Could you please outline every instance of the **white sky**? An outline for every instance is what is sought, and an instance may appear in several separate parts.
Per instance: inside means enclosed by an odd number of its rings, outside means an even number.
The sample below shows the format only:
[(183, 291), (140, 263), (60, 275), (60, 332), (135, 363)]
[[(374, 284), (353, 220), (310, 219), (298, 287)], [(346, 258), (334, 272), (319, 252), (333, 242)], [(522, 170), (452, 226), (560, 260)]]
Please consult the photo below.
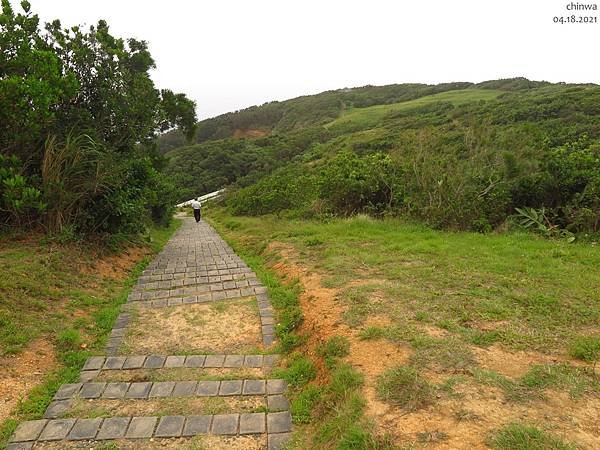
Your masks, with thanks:
[(337, 88), (409, 82), (434, 83), (456, 81), (477, 81), (518, 76), (539, 80), (575, 82), (600, 82), (597, 46), (600, 35), (600, 11), (595, 11), (599, 24), (554, 24), (553, 16), (574, 14), (564, 8), (570, 1), (560, 0), (176, 0), (31, 0), (32, 8), (45, 22), (58, 17), (64, 25), (91, 24), (106, 18), (114, 35), (147, 40), (157, 65), (153, 77), (158, 87), (186, 93), (197, 102), (199, 119), (273, 100), (280, 100)]

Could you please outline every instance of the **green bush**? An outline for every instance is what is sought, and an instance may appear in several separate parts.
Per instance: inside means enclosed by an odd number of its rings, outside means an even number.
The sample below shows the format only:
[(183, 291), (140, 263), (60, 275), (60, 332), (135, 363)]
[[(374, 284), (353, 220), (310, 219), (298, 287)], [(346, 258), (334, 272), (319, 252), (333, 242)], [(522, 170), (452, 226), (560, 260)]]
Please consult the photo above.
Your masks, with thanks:
[(399, 207), (402, 203), (403, 192), (400, 183), (400, 173), (389, 156), (381, 153), (361, 157), (351, 152), (341, 152), (325, 165), (321, 171), (319, 185), (319, 194), (321, 198), (332, 212), (342, 215), (350, 215), (362, 212), (380, 214), (389, 209)]
[(23, 170), (20, 160), (15, 156), (7, 157), (0, 154), (0, 224), (6, 224), (25, 225), (31, 223), (35, 219), (46, 209), (46, 205), (43, 201), (42, 195), (40, 191), (31, 185), (30, 181), (19, 173)]

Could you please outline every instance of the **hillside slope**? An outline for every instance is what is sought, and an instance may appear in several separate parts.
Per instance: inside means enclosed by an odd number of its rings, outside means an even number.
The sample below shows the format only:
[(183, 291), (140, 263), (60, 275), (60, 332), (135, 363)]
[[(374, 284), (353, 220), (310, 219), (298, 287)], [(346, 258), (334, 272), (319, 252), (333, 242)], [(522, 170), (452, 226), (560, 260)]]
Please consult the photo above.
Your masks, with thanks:
[[(315, 109), (286, 132), (282, 121), (273, 124), (267, 135), (258, 138), (209, 140), (195, 145), (167, 151), (169, 173), (181, 189), (181, 198), (185, 199), (229, 185), (240, 189), (231, 196), (230, 205), (235, 213), (256, 215), (291, 210), (300, 215), (342, 214), (349, 215), (360, 212), (375, 214), (405, 214), (425, 221), (433, 226), (484, 231), (499, 225), (519, 207), (546, 208), (548, 216), (542, 219), (573, 231), (600, 231), (600, 170), (597, 162), (600, 157), (600, 87), (596, 85), (539, 84), (501, 80), (458, 89), (413, 87), (405, 92), (407, 99), (399, 102), (393, 97), (376, 99), (380, 104), (362, 107), (346, 105), (326, 121), (328, 109)], [(254, 109), (254, 116), (267, 115), (268, 105)], [(258, 129), (261, 123), (249, 121), (245, 126)], [(444, 90), (426, 95), (418, 95), (428, 91)]]

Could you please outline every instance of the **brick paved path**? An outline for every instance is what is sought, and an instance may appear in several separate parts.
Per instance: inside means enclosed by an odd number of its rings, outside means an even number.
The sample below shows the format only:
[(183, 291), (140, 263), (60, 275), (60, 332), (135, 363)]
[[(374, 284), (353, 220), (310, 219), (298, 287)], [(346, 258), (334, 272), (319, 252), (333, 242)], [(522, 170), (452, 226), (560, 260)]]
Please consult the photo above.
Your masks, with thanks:
[[(81, 371), (80, 382), (61, 386), (47, 410), (44, 419), (20, 423), (13, 436), (7, 450), (42, 448), (52, 444), (54, 448), (82, 447), (90, 448), (113, 441), (128, 448), (147, 448), (150, 442), (160, 442), (168, 446), (168, 439), (192, 440), (195, 435), (234, 436), (253, 435), (269, 450), (279, 449), (288, 441), (291, 430), (291, 419), (284, 380), (268, 378), (271, 368), (277, 365), (279, 357), (267, 351), (274, 341), (273, 312), (266, 291), (255, 275), (209, 225), (202, 221), (198, 224), (186, 217), (182, 226), (140, 277), (116, 321), (107, 344), (106, 355), (90, 357)], [(258, 310), (256, 321), (262, 333), (262, 353), (246, 354), (137, 354), (134, 347), (124, 354), (123, 345), (136, 322), (148, 310), (169, 309), (184, 313), (200, 304), (215, 305), (247, 298), (256, 299)], [(105, 401), (126, 403), (203, 399), (211, 398), (234, 399), (254, 398), (263, 402), (263, 406), (254, 412), (232, 410), (217, 414), (200, 414), (164, 415), (159, 413), (112, 417), (77, 417), (74, 405)], [(256, 371), (262, 375), (233, 380), (235, 371)], [(151, 333), (161, 334), (170, 331), (151, 327)], [(169, 381), (155, 381), (159, 374)], [(139, 381), (140, 373), (150, 381)]]

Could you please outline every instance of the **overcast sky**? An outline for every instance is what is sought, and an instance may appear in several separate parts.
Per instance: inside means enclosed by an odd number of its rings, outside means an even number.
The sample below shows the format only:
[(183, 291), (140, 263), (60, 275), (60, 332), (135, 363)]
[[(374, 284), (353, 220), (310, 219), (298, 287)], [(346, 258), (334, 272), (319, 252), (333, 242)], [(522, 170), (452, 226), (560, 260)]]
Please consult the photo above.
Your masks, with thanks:
[(91, 24), (102, 18), (107, 20), (115, 36), (147, 40), (158, 67), (152, 75), (158, 87), (184, 92), (197, 102), (199, 118), (205, 118), (272, 100), (280, 100), (337, 88), (409, 82), (436, 83), (454, 81), (475, 81), (520, 76), (536, 80), (576, 82), (600, 82), (597, 48), (600, 35), (600, 24), (554, 24), (553, 17), (574, 14), (565, 8), (569, 1), (557, 0), (248, 0), (31, 0), (32, 8), (45, 21), (60, 17), (64, 25)]

